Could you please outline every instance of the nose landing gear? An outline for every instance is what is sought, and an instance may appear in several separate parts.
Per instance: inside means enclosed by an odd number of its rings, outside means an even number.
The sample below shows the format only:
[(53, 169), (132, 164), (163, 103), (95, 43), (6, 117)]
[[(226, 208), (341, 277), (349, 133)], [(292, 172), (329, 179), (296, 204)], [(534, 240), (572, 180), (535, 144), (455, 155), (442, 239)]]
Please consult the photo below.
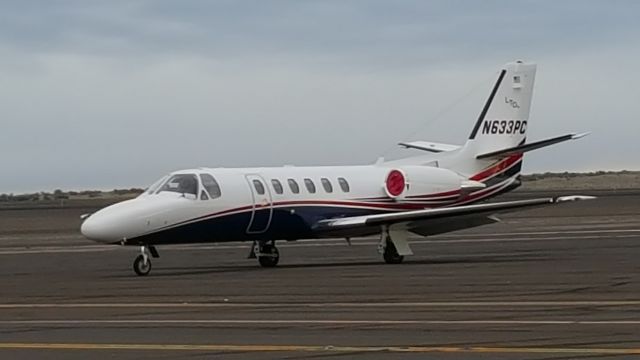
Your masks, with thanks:
[(151, 262), (150, 257), (159, 258), (159, 254), (154, 246), (141, 246), (140, 248), (141, 254), (136, 257), (133, 264), (133, 268), (135, 272), (138, 276), (144, 276), (148, 275), (151, 269)]

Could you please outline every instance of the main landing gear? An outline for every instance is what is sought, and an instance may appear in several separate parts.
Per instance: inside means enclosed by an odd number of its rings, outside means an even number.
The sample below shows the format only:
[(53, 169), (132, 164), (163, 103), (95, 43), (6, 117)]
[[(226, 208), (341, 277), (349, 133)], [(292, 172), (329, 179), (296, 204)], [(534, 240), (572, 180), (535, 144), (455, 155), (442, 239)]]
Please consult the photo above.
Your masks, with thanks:
[(383, 254), (383, 258), (387, 264), (398, 264), (403, 262), (404, 256), (398, 254), (397, 250), (395, 246), (392, 241), (388, 240), (387, 239), (385, 248)]
[(263, 267), (274, 267), (278, 265), (279, 259), (279, 252), (276, 246), (274, 241), (262, 242), (256, 241), (253, 245), (250, 253), (248, 258), (257, 258), (259, 263)]
[(151, 262), (150, 257), (159, 258), (159, 254), (154, 246), (148, 245), (150, 246), (141, 246), (140, 248), (141, 254), (136, 257), (133, 264), (133, 268), (136, 274), (140, 276), (144, 276), (148, 275), (151, 269)]
[(377, 251), (382, 254), (386, 264), (397, 264), (402, 263), (405, 255), (412, 255), (413, 253), (407, 241), (409, 235), (407, 231), (390, 228), (387, 226), (383, 226), (381, 230), (381, 236)]

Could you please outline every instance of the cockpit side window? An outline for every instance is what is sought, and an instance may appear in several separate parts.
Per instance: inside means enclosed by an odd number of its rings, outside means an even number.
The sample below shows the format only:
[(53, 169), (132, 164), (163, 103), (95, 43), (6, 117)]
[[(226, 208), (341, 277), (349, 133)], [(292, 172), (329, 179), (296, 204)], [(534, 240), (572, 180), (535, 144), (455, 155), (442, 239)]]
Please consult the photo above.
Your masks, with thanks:
[(198, 182), (195, 174), (176, 174), (171, 176), (158, 191), (158, 193), (163, 191), (174, 192), (185, 194), (191, 194), (197, 197), (198, 189)]
[(213, 199), (217, 198), (221, 196), (221, 192), (220, 187), (215, 179), (212, 175), (208, 174), (200, 174), (200, 178), (203, 186), (209, 194), (210, 198)]

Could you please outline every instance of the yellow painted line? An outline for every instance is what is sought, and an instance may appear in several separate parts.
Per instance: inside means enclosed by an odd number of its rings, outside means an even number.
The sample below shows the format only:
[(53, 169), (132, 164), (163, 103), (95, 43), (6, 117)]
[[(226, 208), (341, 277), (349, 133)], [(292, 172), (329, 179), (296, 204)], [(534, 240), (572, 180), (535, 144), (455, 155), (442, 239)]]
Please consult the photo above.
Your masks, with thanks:
[(352, 307), (356, 308), (367, 307), (525, 307), (552, 306), (562, 307), (591, 306), (607, 307), (624, 306), (640, 306), (640, 300), (613, 300), (591, 301), (575, 301), (568, 300), (564, 301), (455, 301), (417, 302), (323, 302), (301, 303), (239, 303), (227, 302), (205, 303), (188, 302), (174, 303), (12, 303), (0, 304), (0, 309), (45, 308), (251, 308), (288, 307), (292, 308), (309, 307), (315, 308), (322, 307)]
[(212, 351), (235, 352), (374, 352), (415, 353), (507, 353), (572, 354), (595, 355), (635, 355), (640, 354), (640, 348), (592, 348), (550, 347), (514, 347), (440, 346), (344, 346), (318, 345), (242, 345), (220, 344), (135, 344), (81, 343), (0, 343), (0, 350), (119, 350), (142, 351)]

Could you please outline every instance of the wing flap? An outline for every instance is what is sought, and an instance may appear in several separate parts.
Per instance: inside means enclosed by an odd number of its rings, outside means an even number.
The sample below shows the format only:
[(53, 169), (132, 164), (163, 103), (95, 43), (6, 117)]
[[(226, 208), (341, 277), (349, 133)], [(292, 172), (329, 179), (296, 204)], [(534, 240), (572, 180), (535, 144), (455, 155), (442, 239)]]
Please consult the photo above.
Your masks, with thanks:
[(476, 215), (468, 215), (452, 218), (429, 220), (427, 224), (422, 224), (418, 221), (408, 225), (411, 226), (411, 232), (422, 236), (429, 236), (447, 233), (449, 232), (481, 226), (500, 222), (500, 219), (494, 216)]

